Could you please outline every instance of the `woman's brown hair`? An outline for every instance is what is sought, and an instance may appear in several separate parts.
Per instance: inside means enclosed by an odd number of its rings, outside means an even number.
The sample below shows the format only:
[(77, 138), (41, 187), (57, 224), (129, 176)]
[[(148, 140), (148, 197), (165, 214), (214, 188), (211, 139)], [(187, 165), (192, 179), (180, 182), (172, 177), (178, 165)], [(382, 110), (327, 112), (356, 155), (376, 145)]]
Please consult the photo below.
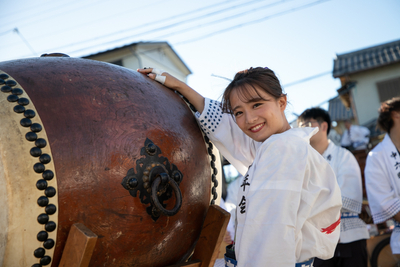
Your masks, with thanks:
[(380, 108), (379, 111), (379, 115), (377, 123), (378, 127), (382, 130), (390, 134), (390, 130), (393, 126), (393, 122), (391, 114), (392, 111), (400, 111), (400, 97), (395, 97), (382, 103)]
[(260, 88), (267, 93), (276, 99), (276, 100), (285, 95), (282, 90), (280, 83), (274, 72), (268, 68), (258, 67), (254, 68), (251, 68), (237, 73), (234, 78), (231, 82), (226, 88), (222, 97), (222, 101), (221, 108), (224, 113), (231, 113), (232, 107), (231, 108), (230, 98), (231, 94), (234, 90), (238, 90), (237, 92), (242, 101), (246, 102), (251, 100), (252, 92), (256, 92), (260, 99), (264, 99), (257, 93), (256, 86)]

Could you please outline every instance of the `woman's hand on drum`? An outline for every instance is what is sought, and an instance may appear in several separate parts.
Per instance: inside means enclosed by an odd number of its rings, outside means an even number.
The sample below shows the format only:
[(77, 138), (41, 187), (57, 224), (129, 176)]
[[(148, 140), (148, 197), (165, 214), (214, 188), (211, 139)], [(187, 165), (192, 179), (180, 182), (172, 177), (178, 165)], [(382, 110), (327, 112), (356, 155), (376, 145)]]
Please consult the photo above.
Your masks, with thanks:
[(169, 88), (175, 90), (180, 91), (179, 89), (182, 87), (188, 86), (181, 81), (168, 73), (158, 69), (152, 68), (145, 68), (143, 69), (137, 69), (138, 72), (145, 74), (150, 78), (159, 82)]
[(201, 114), (204, 108), (204, 98), (194, 90), (186, 84), (168, 73), (158, 69), (148, 68), (142, 69), (137, 69), (138, 72), (145, 74), (150, 78), (159, 82), (169, 88), (178, 91), (190, 101)]

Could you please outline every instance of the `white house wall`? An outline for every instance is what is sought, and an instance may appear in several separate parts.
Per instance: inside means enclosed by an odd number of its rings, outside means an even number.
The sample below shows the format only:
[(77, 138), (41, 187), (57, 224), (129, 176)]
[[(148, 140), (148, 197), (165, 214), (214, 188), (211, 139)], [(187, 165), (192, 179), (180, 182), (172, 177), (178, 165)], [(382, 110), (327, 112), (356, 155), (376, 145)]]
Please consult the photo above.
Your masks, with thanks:
[(395, 78), (400, 76), (400, 64), (393, 65), (384, 67), (350, 75), (349, 76), (349, 81), (357, 81), (356, 86), (352, 89), (352, 94), (358, 118), (358, 123), (362, 125), (378, 117), (378, 110), (381, 104), (379, 98), (378, 91), (376, 83), (379, 82)]
[(127, 68), (135, 70), (138, 68), (149, 67), (162, 69), (186, 83), (186, 77), (191, 73), (178, 56), (173, 51), (168, 44), (160, 43), (155, 44), (151, 43), (152, 44), (138, 44), (133, 46), (111, 51), (89, 57), (92, 59), (107, 62), (114, 62), (122, 59), (122, 65)]
[[(185, 82), (186, 82), (186, 74), (182, 73), (164, 53), (164, 49), (153, 50), (150, 48), (141, 48), (136, 51), (132, 51), (132, 55), (126, 56), (123, 59), (123, 65), (124, 67), (136, 70), (138, 68), (149, 67), (158, 68), (163, 70), (167, 72)], [(139, 61), (138, 56), (140, 59)]]
[(127, 68), (135, 70), (139, 68), (146, 67), (140, 65), (139, 60), (136, 56), (132, 55), (128, 56), (125, 56), (122, 60), (122, 65)]
[[(172, 75), (185, 82), (186, 82), (186, 78), (187, 74), (182, 72), (174, 63), (172, 60), (175, 57), (170, 57), (170, 55), (167, 55), (169, 49), (164, 48), (164, 49), (151, 50), (151, 48), (146, 49), (145, 47), (141, 47), (137, 50), (142, 62), (143, 67), (149, 67), (158, 68), (166, 71)], [(146, 50), (148, 52), (142, 52)]]
[(122, 49), (123, 50), (114, 51), (109, 53), (105, 53), (98, 55), (95, 56), (89, 59), (94, 60), (106, 62), (113, 62), (119, 60), (121, 60), (126, 54), (128, 50)]

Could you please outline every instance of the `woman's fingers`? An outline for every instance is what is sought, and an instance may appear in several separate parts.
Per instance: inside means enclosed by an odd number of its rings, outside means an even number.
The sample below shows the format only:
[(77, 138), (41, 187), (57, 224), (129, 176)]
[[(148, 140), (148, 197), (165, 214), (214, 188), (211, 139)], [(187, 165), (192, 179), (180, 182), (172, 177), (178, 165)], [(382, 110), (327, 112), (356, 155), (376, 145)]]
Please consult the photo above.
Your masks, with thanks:
[(166, 76), (162, 76), (157, 74), (151, 73), (150, 73), (146, 75), (148, 76), (148, 77), (159, 82), (159, 83), (164, 84), (166, 79)]
[(158, 82), (162, 84), (165, 84), (166, 76), (161, 74), (165, 73), (163, 72), (165, 71), (155, 68), (146, 68), (142, 69), (137, 69), (137, 71), (143, 74), (145, 74), (152, 79), (157, 81)]
[(152, 71), (152, 73), (154, 73), (158, 75), (161, 75), (165, 72), (163, 70), (155, 68), (153, 68)]
[(155, 79), (156, 81), (164, 85), (165, 84), (166, 76), (162, 76), (161, 74), (156, 74)]
[(163, 76), (158, 74), (152, 73), (147, 74), (148, 77), (162, 84), (164, 84), (166, 79), (166, 76)]
[(144, 68), (142, 69), (137, 69), (138, 72), (145, 74), (151, 73), (153, 70), (153, 68)]
[(155, 68), (144, 68), (142, 69), (137, 69), (138, 72), (148, 74), (148, 73), (152, 73), (160, 75), (161, 75), (165, 72), (163, 70)]

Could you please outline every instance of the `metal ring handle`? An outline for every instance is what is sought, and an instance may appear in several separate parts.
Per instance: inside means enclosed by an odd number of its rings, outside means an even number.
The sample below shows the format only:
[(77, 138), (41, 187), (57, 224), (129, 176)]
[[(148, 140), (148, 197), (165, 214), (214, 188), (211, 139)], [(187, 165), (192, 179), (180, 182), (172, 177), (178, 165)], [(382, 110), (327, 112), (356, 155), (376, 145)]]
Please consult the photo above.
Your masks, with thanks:
[(162, 213), (168, 216), (172, 216), (176, 214), (179, 210), (182, 204), (182, 197), (178, 184), (172, 179), (167, 175), (168, 177), (168, 184), (171, 186), (175, 193), (176, 199), (176, 203), (173, 209), (169, 210), (165, 209), (161, 204), (158, 199), (157, 194), (157, 189), (161, 182), (161, 175), (158, 175), (152, 184), (152, 192), (151, 197), (154, 204)]

